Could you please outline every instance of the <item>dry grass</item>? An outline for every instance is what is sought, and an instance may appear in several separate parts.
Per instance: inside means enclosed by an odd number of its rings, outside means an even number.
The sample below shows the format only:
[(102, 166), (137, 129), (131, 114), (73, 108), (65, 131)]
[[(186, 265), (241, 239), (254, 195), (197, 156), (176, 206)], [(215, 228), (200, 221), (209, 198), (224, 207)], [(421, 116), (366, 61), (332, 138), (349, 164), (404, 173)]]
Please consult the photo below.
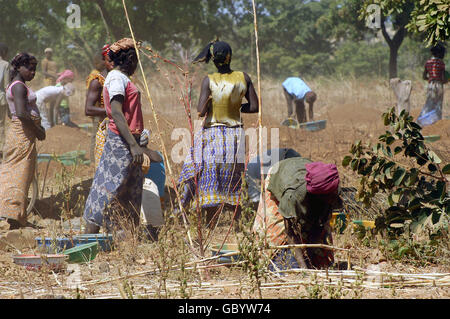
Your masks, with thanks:
[[(223, 266), (214, 259), (202, 260), (196, 247), (190, 247), (185, 228), (178, 220), (167, 218), (167, 224), (158, 243), (149, 243), (142, 240), (137, 233), (130, 233), (115, 250), (109, 253), (100, 253), (94, 261), (83, 265), (71, 265), (68, 272), (56, 273), (27, 271), (11, 262), (12, 248), (6, 248), (7, 252), (0, 255), (0, 298), (42, 298), (46, 296), (64, 296), (68, 298), (252, 298), (257, 297), (248, 274), (243, 271), (241, 265)], [(443, 243), (428, 263), (420, 264), (412, 260), (392, 258), (381, 242), (383, 238), (348, 227), (343, 234), (334, 233), (334, 246), (351, 250), (350, 260), (354, 268), (348, 271), (336, 270), (327, 272), (303, 271), (284, 274), (270, 273), (260, 287), (263, 298), (449, 298), (449, 274), (450, 266), (448, 241)], [(344, 187), (356, 186), (357, 178), (342, 167), (341, 160), (355, 140), (374, 141), (383, 130), (381, 114), (395, 102), (387, 81), (379, 80), (336, 79), (320, 78), (309, 83), (318, 95), (315, 111), (315, 119), (327, 119), (327, 130), (313, 133), (278, 126), (286, 115), (285, 101), (279, 83), (266, 79), (262, 80), (263, 126), (270, 128), (279, 128), (280, 146), (293, 148), (308, 158), (338, 164)], [(169, 152), (177, 142), (170, 138), (174, 128), (189, 128), (178, 90), (179, 76), (169, 68), (161, 67), (162, 74), (149, 76), (150, 89), (161, 125), (163, 140)], [(445, 162), (450, 162), (450, 120), (445, 120), (425, 130), (426, 135), (440, 134), (441, 140), (431, 145)], [(231, 212), (225, 212), (211, 238), (210, 244), (221, 244), (229, 231), (226, 243), (238, 243), (243, 234), (230, 227)], [(84, 83), (80, 81), (76, 83), (77, 93), (71, 100), (72, 119), (78, 124), (90, 122), (84, 115)], [(42, 220), (37, 215), (33, 219), (45, 227), (35, 234), (57, 236), (68, 234), (63, 226), (64, 219)], [(89, 181), (94, 173), (92, 167), (77, 167), (71, 184), (85, 196), (88, 188), (79, 188), (81, 182)], [(425, 99), (422, 82), (415, 82), (411, 99), (413, 115), (417, 115)], [(378, 211), (374, 210), (368, 214), (357, 206), (352, 206), (351, 218), (373, 218)], [(53, 175), (48, 177), (45, 197), (49, 197), (61, 186)], [(149, 106), (144, 99), (145, 126), (154, 129), (154, 120)], [(193, 100), (197, 101), (199, 83), (204, 70), (198, 69), (193, 74), (194, 91)], [(244, 115), (245, 127), (257, 127), (257, 115)], [(81, 211), (71, 212), (74, 221), (73, 231), (80, 232), (79, 218)], [(348, 260), (346, 251), (336, 251), (336, 260), (345, 264)], [(447, 87), (444, 115), (449, 115), (450, 91)], [(174, 179), (180, 171), (181, 164), (173, 163)], [(160, 145), (155, 133), (151, 140), (151, 145)], [(172, 209), (169, 198), (165, 204), (166, 214)], [(22, 252), (32, 251), (31, 245)], [(206, 258), (211, 255), (208, 248)]]

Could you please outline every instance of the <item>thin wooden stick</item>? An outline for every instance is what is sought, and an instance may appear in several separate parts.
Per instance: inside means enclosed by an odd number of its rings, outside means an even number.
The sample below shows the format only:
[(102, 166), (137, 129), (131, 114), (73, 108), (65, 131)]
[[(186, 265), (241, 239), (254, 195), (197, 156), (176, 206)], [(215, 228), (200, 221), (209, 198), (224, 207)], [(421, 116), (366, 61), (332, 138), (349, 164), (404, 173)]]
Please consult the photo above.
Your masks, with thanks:
[[(136, 49), (136, 52), (145, 87), (147, 98), (149, 101), (153, 114), (157, 129), (157, 131), (160, 141), (164, 157), (168, 170), (170, 176), (173, 181), (173, 172), (168, 158), (168, 154), (165, 145), (163, 141), (158, 119), (156, 113), (154, 104), (150, 93), (149, 88), (145, 74), (140, 57), (140, 51), (138, 48), (137, 44), (132, 27), (129, 17), (126, 5), (125, 0), (122, 0), (123, 6), (128, 24)], [(185, 218), (183, 218), (187, 232), (190, 243), (192, 248), (194, 247), (192, 239), (190, 233), (189, 228), (187, 227)], [(180, 211), (182, 211), (181, 202), (179, 199)], [(179, 197), (177, 190), (174, 184), (174, 188), (177, 195)]]
[(263, 212), (264, 219), (266, 215), (265, 194), (264, 172), (263, 157), (262, 131), (263, 130), (262, 123), (262, 107), (261, 86), (261, 82), (260, 59), (259, 50), (258, 27), (257, 18), (256, 5), (255, 0), (252, 0), (254, 20), (255, 43), (257, 66), (257, 79), (258, 101), (259, 107), (258, 114), (259, 136), (259, 148), (260, 164), (261, 186), (260, 190), (261, 192), (262, 198), (261, 202), (263, 206)]

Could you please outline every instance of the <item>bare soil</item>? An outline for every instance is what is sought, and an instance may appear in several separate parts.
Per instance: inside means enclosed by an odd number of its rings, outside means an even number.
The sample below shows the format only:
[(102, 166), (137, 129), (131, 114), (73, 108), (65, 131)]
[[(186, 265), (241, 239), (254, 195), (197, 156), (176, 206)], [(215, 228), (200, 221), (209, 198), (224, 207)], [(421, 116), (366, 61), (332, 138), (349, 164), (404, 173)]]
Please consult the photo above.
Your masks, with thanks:
[[(170, 258), (179, 262), (181, 246), (187, 251), (188, 238), (184, 238), (184, 245), (175, 239), (162, 244), (136, 242), (132, 239), (122, 241), (116, 250), (109, 252), (100, 252), (96, 259), (87, 264), (69, 266), (69, 270), (58, 274), (43, 271), (37, 272), (29, 271), (13, 263), (12, 257), (18, 250), (10, 246), (3, 247), (0, 256), (0, 298), (42, 298), (46, 296), (73, 298), (125, 298), (129, 297), (174, 298), (257, 298), (257, 293), (251, 290), (252, 285), (241, 267), (214, 266), (205, 272), (191, 271), (188, 275), (179, 271), (168, 272), (166, 282), (163, 275), (151, 271), (169, 265)], [(285, 102), (280, 89), (270, 81), (263, 82), (263, 127), (279, 129), (279, 147), (293, 148), (305, 157), (338, 165), (344, 187), (356, 186), (357, 177), (341, 166), (342, 159), (356, 140), (373, 142), (385, 131), (381, 119), (382, 113), (394, 104), (392, 95), (386, 83), (379, 81), (369, 86), (355, 81), (342, 84), (317, 83), (318, 100), (315, 107), (315, 120), (327, 120), (327, 128), (316, 133), (279, 126), (286, 113)], [(83, 203), (87, 197), (95, 170), (92, 164), (64, 168), (59, 162), (40, 163), (38, 169), (40, 198), (30, 219), (39, 229), (27, 229), (32, 236), (69, 236), (81, 232)], [(442, 298), (450, 298), (450, 285), (436, 286), (420, 284), (373, 289), (357, 282), (330, 289), (319, 276), (304, 282), (306, 274), (288, 274), (281, 278), (272, 277), (263, 282), (262, 297), (267, 298)], [(427, 262), (422, 265), (416, 261), (393, 259), (385, 255), (380, 246), (366, 245), (358, 238), (358, 233), (349, 228), (342, 234), (334, 233), (335, 247), (352, 248), (350, 258), (353, 269), (372, 269), (389, 273), (425, 274), (450, 272), (448, 254), (443, 255), (445, 259), (438, 262)], [(189, 128), (183, 107), (174, 103), (173, 92), (164, 92), (158, 87), (151, 90), (158, 113), (160, 130), (171, 164), (172, 176), (168, 169), (167, 188), (171, 189), (179, 174), (182, 163), (173, 163), (171, 156), (172, 147), (180, 140), (172, 140), (171, 135), (174, 128)], [(76, 150), (86, 151), (88, 159), (91, 136), (87, 131), (58, 125), (47, 132), (47, 139), (38, 145), (38, 153), (59, 155)], [(446, 119), (423, 129), (423, 135), (440, 135), (442, 139), (429, 145), (446, 163), (450, 162), (450, 119)], [(209, 239), (210, 243), (233, 242), (240, 236), (229, 224), (231, 214), (229, 211)], [(145, 124), (153, 133), (150, 146), (155, 149), (161, 150), (157, 129), (150, 107), (145, 99), (144, 108)], [(71, 104), (72, 119), (76, 124), (90, 123), (90, 119), (84, 116), (82, 101), (85, 91), (76, 96)], [(424, 92), (420, 85), (416, 85), (412, 98), (413, 104), (412, 115), (417, 117), (424, 99)], [(164, 207), (168, 216), (173, 204), (174, 193), (172, 189), (165, 198)], [(244, 115), (245, 127), (257, 127), (257, 115)], [(35, 252), (37, 248), (30, 244), (19, 249), (22, 253)], [(342, 252), (336, 252), (336, 259), (344, 263), (348, 262), (348, 256)], [(447, 87), (444, 117), (449, 115), (449, 91)], [(0, 227), (0, 240), (10, 231)], [(364, 211), (355, 211), (351, 217), (361, 217)], [(186, 279), (191, 287), (183, 288), (182, 278)], [(195, 238), (196, 230), (192, 225), (190, 234)], [(112, 282), (103, 282), (114, 278), (119, 280)], [(184, 233), (184, 228), (180, 226), (179, 233)], [(206, 256), (211, 256), (211, 252), (207, 249)], [(61, 177), (65, 168), (66, 178)], [(77, 291), (76, 285), (83, 288)], [(195, 259), (191, 253), (190, 261)]]

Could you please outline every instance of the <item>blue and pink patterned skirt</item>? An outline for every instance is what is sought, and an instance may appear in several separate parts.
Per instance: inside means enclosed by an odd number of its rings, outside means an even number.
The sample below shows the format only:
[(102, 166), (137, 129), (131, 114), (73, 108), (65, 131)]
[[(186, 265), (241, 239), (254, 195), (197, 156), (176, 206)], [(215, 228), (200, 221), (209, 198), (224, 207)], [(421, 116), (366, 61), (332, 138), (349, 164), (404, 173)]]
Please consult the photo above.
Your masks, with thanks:
[(142, 197), (143, 182), (144, 178), (141, 166), (133, 164), (133, 159), (128, 144), (123, 137), (108, 130), (102, 156), (98, 165), (88, 198), (85, 205), (84, 218), (89, 223), (110, 228), (113, 222), (117, 224), (116, 217), (126, 220), (138, 222)]
[(235, 127), (218, 126), (203, 129), (195, 136), (194, 145), (184, 163), (179, 181), (178, 181), (181, 186), (182, 203), (184, 207), (189, 204), (196, 205), (195, 195), (197, 188), (195, 184), (195, 178), (197, 175), (197, 182), (199, 199), (199, 206), (203, 208), (214, 207), (224, 203), (235, 205), (239, 204), (239, 196), (241, 189), (242, 174), (245, 166), (245, 137), (243, 127)]

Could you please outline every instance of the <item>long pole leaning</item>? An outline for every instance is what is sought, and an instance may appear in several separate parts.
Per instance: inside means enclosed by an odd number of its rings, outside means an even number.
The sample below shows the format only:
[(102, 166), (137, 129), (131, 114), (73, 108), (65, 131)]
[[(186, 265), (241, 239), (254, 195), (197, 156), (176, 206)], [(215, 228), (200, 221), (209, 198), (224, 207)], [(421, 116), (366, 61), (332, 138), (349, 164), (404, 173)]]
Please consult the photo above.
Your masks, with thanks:
[[(168, 157), (166, 148), (162, 138), (161, 132), (157, 115), (155, 109), (153, 101), (150, 93), (149, 88), (145, 74), (140, 57), (140, 52), (138, 48), (136, 39), (135, 38), (132, 26), (130, 21), (126, 4), (125, 0), (122, 0), (123, 6), (130, 31), (136, 50), (139, 65), (143, 78), (145, 88), (147, 97), (150, 103), (150, 104), (156, 125), (159, 139), (160, 139), (162, 149), (165, 160), (169, 171), (169, 175), (172, 177), (173, 173), (171, 167)], [(186, 220), (183, 218), (184, 223), (186, 228), (189, 241), (193, 250), (194, 247), (193, 242), (190, 233), (190, 231), (186, 224)], [(180, 211), (182, 211), (181, 200), (178, 197), (179, 201)]]
[(261, 186), (260, 190), (262, 197), (260, 202), (263, 206), (263, 210), (264, 220), (266, 215), (265, 194), (264, 168), (263, 165), (263, 152), (262, 133), (263, 129), (262, 122), (262, 108), (261, 85), (260, 57), (259, 50), (258, 27), (257, 17), (256, 0), (252, 0), (254, 21), (255, 43), (256, 56), (257, 76), (257, 83), (258, 99), (259, 109), (258, 113), (259, 139), (259, 152), (260, 164)]

